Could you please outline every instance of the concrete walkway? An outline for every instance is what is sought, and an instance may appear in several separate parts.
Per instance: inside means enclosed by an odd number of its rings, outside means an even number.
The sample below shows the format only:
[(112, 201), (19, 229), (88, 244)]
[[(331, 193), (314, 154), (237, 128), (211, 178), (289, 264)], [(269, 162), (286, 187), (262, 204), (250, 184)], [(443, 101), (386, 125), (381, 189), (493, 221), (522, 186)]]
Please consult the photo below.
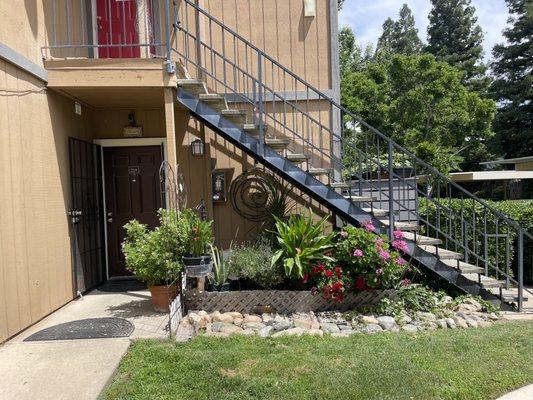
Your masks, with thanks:
[(507, 394), (503, 396), (496, 400), (529, 400), (533, 399), (533, 384), (521, 388)]
[[(124, 292), (114, 292), (95, 290), (80, 299), (73, 301), (0, 347), (0, 399), (12, 400), (73, 400), (96, 399), (111, 377), (130, 344), (133, 338), (166, 338), (167, 314), (154, 313), (151, 306), (149, 292), (145, 290), (135, 290)], [(135, 329), (129, 338), (90, 339), (40, 342), (22, 342), (25, 338), (40, 330), (57, 324), (80, 319), (102, 317), (108, 316), (124, 318), (134, 323)]]

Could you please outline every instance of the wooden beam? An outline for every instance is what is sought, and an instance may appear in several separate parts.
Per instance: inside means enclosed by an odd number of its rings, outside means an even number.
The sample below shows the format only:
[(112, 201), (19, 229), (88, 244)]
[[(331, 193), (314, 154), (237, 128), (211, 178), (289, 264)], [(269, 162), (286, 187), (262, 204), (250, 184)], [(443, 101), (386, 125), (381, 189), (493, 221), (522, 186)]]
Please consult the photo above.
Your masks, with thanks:
[(165, 114), (165, 126), (167, 141), (167, 153), (168, 161), (172, 168), (176, 171), (177, 165), (176, 135), (175, 122), (174, 104), (175, 100), (175, 95), (173, 89), (169, 88), (164, 88)]

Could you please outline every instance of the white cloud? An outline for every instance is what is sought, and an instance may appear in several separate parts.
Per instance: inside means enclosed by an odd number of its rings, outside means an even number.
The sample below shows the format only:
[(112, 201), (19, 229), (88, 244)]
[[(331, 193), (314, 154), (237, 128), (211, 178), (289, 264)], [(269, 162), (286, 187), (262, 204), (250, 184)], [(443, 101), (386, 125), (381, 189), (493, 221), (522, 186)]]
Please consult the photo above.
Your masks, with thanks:
[[(431, 9), (430, 0), (346, 0), (343, 9), (340, 14), (339, 19), (341, 25), (348, 25), (353, 28), (360, 43), (364, 45), (370, 44), (375, 45), (382, 31), (382, 25), (387, 17), (397, 18), (399, 10), (403, 3), (407, 3), (413, 12), (421, 39), (425, 41), (427, 33), (428, 15)], [(484, 46), (486, 59), (489, 58), (493, 45), (503, 41), (502, 31), (505, 27), (508, 15), (505, 0), (473, 0), (472, 4), (476, 7), (479, 22), (485, 34)]]

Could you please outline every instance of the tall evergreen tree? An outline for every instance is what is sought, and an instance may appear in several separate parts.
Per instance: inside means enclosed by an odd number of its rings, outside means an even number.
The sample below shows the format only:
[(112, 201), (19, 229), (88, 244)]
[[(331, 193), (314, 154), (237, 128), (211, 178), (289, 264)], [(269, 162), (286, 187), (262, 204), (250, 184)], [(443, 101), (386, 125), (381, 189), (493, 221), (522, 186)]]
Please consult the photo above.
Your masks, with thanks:
[(494, 61), (492, 68), (495, 79), (490, 90), (499, 107), (494, 126), (496, 134), (494, 141), (495, 149), (508, 158), (533, 155), (533, 0), (506, 0), (511, 16), (508, 21), (510, 25), (503, 33), (508, 43), (496, 45), (493, 50)]
[(477, 23), (476, 10), (471, 4), (471, 0), (431, 0), (433, 7), (429, 15), (428, 42), (427, 51), (435, 55), (437, 59), (447, 62), (460, 70), (464, 73), (463, 83), (469, 83), (471, 87), (478, 89), (487, 82), (480, 82), (486, 71), (486, 66), (482, 63), (483, 51), (483, 33), (481, 28)]
[(407, 4), (403, 4), (399, 13), (399, 18), (396, 22), (389, 18), (383, 23), (383, 32), (378, 41), (377, 49), (377, 53), (385, 54), (389, 53), (396, 54), (410, 55), (419, 54), (422, 49), (422, 43), (418, 35), (418, 30), (415, 25), (415, 20), (411, 10)]

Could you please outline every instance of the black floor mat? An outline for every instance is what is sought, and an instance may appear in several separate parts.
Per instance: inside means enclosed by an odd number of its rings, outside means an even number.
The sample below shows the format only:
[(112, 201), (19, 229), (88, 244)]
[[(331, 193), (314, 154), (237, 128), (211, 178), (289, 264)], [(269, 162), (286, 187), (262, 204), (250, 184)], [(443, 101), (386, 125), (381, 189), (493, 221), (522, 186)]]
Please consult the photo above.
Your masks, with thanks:
[(139, 291), (147, 289), (147, 285), (134, 279), (130, 280), (110, 280), (104, 283), (96, 289), (99, 291), (104, 292), (111, 292), (113, 293), (118, 292), (135, 291)]
[(101, 318), (93, 318), (73, 321), (57, 325), (47, 328), (35, 333), (23, 341), (44, 341), (63, 340), (86, 339), (109, 338), (129, 337), (134, 330), (134, 325), (129, 321), (123, 318), (107, 317)]

